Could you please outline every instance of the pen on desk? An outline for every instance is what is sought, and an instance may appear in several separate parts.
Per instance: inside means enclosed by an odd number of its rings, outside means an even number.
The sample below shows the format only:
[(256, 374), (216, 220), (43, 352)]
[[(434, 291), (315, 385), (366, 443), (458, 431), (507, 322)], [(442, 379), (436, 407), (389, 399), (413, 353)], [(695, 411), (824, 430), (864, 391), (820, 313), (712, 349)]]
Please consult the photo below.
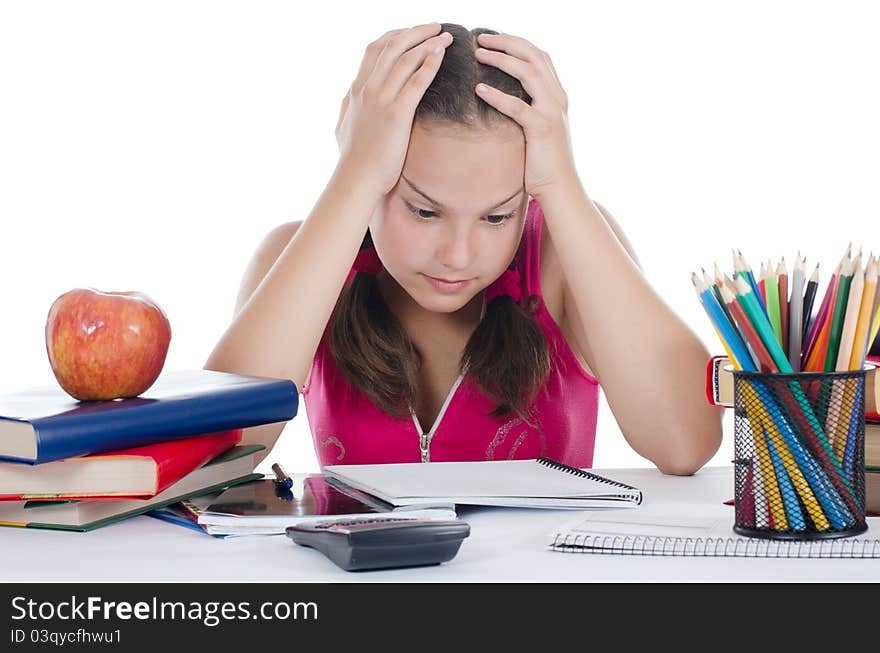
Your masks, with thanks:
[(286, 489), (290, 489), (293, 483), (291, 478), (278, 463), (274, 463), (271, 467), (276, 476), (275, 481), (276, 484)]

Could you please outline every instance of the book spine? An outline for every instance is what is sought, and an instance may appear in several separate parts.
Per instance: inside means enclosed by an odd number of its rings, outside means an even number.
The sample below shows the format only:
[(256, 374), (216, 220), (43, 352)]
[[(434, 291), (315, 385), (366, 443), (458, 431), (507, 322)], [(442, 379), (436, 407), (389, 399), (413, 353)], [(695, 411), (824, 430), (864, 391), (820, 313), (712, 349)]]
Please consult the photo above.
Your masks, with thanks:
[(295, 384), (280, 380), (258, 387), (225, 389), (209, 394), (157, 399), (133, 398), (112, 406), (104, 405), (92, 415), (63, 413), (33, 421), (38, 454), (33, 464), (167, 441), (174, 439), (291, 420), (297, 414), (298, 394)]
[(182, 439), (178, 441), (157, 445), (164, 448), (163, 454), (151, 456), (156, 466), (154, 494), (160, 492), (190, 472), (204, 465), (237, 444), (242, 438), (242, 429), (234, 429), (202, 437)]

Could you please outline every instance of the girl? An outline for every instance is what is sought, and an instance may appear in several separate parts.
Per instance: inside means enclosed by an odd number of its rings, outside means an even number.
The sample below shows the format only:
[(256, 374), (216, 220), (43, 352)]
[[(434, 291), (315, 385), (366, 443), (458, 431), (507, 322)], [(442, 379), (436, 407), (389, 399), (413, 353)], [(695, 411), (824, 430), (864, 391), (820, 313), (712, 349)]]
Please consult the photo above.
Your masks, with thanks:
[[(333, 464), (551, 457), (578, 468), (592, 466), (600, 380), (626, 441), (666, 474), (692, 475), (716, 453), (721, 441), (721, 411), (708, 405), (703, 393), (707, 349), (650, 287), (629, 244), (610, 214), (589, 198), (576, 172), (567, 125), (567, 98), (548, 55), (524, 39), (483, 29), (469, 31), (458, 25), (432, 23), (386, 33), (367, 47), (358, 74), (342, 103), (336, 133), (341, 155), (330, 181), (306, 221), (280, 225), (263, 239), (244, 275), (233, 320), (205, 364), (206, 369), (290, 379), (301, 389), (320, 465)], [(243, 441), (273, 447), (284, 423), (246, 429)]]

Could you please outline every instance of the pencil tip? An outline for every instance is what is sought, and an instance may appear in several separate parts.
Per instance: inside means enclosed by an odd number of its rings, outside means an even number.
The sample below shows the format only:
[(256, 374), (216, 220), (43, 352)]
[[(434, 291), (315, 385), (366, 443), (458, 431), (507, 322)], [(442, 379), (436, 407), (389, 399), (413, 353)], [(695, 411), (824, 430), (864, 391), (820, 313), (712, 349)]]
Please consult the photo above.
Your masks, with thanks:
[(708, 273), (703, 268), (703, 275), (702, 280), (706, 287), (707, 288), (711, 287), (713, 284), (711, 279)]
[(734, 282), (735, 287), (736, 285), (737, 294), (742, 295), (746, 295), (751, 291), (751, 287), (742, 277), (738, 277)]

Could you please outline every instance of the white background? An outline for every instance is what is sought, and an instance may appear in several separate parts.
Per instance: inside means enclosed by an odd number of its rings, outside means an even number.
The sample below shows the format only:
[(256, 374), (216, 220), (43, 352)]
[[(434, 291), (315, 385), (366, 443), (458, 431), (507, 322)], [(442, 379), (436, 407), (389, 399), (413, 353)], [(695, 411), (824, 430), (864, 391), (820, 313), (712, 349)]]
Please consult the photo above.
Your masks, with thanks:
[[(549, 52), (570, 99), (570, 122), (578, 170), (589, 193), (615, 215), (633, 244), (651, 283), (715, 354), (723, 352), (691, 288), (690, 272), (716, 263), (729, 272), (731, 247), (741, 249), (755, 270), (763, 259), (792, 263), (798, 250), (807, 255), (809, 272), (820, 261), (821, 288), (849, 243), (877, 252), (880, 109), (878, 15), (872, 3), (752, 2), (442, 2), (427, 10), (427, 3), (174, 2), (0, 2), (0, 221), (4, 247), (0, 262), (4, 306), (0, 328), (0, 392), (55, 382), (46, 357), (43, 329), (48, 308), (57, 296), (73, 287), (142, 291), (154, 298), (171, 318), (173, 336), (165, 369), (201, 368), (231, 319), (240, 278), (256, 245), (274, 225), (307, 217), (336, 163), (334, 131), (340, 101), (357, 71), (365, 45), (390, 29), (437, 20), (516, 34)], [(302, 400), (299, 415), (287, 426), (272, 456), (297, 473), (318, 470)], [(627, 446), (603, 397), (594, 464), (598, 467), (651, 465)], [(723, 447), (712, 463), (725, 464), (732, 458), (732, 421), (727, 414)]]

